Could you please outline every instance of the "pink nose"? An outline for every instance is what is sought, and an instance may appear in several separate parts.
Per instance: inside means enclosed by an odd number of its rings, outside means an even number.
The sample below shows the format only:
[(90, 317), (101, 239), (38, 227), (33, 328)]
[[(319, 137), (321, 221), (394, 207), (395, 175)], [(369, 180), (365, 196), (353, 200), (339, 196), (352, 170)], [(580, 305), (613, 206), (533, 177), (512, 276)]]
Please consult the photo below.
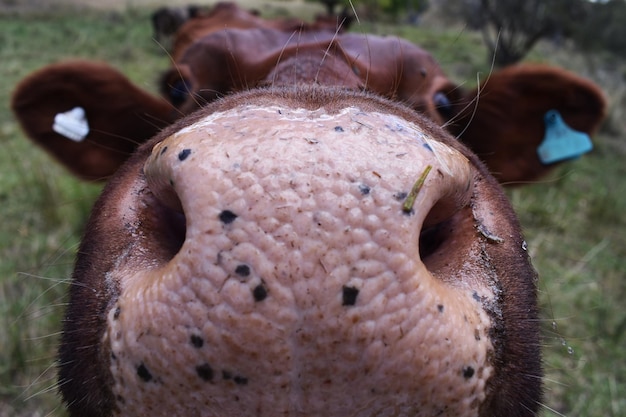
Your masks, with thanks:
[[(90, 243), (106, 236), (115, 242), (82, 251), (78, 271), (91, 255), (114, 259), (100, 273), (110, 291), (98, 344), (100, 350), (111, 353), (105, 359), (105, 394), (113, 415), (199, 415), (229, 417), (251, 412), (265, 416), (292, 415), (324, 416), (435, 415), (474, 416), (534, 415), (540, 392), (534, 273), (525, 253), (516, 219), (494, 180), (471, 154), (424, 119), (396, 105), (357, 94), (311, 90), (294, 94), (259, 92), (231, 98), (175, 125), (142, 150), (110, 185), (92, 222)], [(68, 380), (80, 377), (69, 365), (61, 371)]]

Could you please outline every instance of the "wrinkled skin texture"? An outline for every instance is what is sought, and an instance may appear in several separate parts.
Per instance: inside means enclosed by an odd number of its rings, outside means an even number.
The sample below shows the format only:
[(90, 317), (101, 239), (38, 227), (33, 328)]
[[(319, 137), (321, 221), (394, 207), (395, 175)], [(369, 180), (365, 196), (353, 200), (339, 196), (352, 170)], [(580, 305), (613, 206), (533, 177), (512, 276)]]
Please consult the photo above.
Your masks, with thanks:
[(263, 90), (227, 97), (174, 124), (138, 150), (108, 184), (96, 205), (79, 251), (60, 350), (60, 387), (72, 416), (198, 415), (227, 417), (247, 414), (303, 416), (535, 416), (541, 397), (540, 347), (536, 303), (536, 277), (526, 253), (517, 221), (496, 180), (470, 151), (419, 114), (377, 97), (337, 90), (304, 88)]

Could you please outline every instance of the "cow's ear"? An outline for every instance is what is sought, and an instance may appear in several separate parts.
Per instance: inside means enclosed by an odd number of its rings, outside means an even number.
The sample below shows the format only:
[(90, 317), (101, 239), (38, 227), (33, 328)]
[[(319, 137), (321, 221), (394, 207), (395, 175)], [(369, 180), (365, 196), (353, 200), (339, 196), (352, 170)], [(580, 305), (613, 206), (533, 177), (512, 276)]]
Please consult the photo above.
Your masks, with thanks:
[(26, 134), (37, 144), (46, 150), (78, 177), (88, 180), (104, 180), (116, 171), (137, 146), (150, 138), (163, 127), (171, 123), (175, 116), (169, 103), (138, 88), (119, 72), (102, 63), (83, 61), (67, 61), (45, 67), (24, 79), (17, 87), (12, 100), (12, 109)]
[(564, 157), (558, 160), (540, 159), (539, 147), (547, 136), (550, 116), (555, 114), (560, 115), (563, 125), (584, 136), (593, 134), (605, 118), (607, 104), (603, 93), (594, 83), (564, 70), (542, 65), (525, 64), (508, 67), (491, 75), (480, 87), (468, 94), (459, 106), (463, 109), (449, 124), (448, 129), (457, 136), (485, 161), (495, 176), (503, 183), (515, 183), (533, 181), (545, 174), (558, 162), (576, 157), (577, 153), (568, 136), (564, 136), (560, 151)]

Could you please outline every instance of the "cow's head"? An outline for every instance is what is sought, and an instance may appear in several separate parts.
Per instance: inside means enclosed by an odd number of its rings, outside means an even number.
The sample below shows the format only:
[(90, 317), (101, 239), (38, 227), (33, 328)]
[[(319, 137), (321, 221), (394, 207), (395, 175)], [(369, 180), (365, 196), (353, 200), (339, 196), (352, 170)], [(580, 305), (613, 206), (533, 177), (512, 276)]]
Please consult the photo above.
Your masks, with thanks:
[[(467, 144), (484, 136), (494, 156), (502, 144), (490, 135), (505, 131), (529, 137), (527, 147), (535, 148), (542, 139), (529, 136), (538, 127), (529, 122), (536, 105), (556, 110), (577, 129), (594, 130), (605, 108), (602, 96), (593, 85), (563, 71), (542, 67), (514, 68), (492, 76), (476, 102), (476, 93), (464, 93), (450, 82), (429, 55), (401, 39), (305, 32), (294, 35), (267, 29), (218, 31), (191, 45), (164, 79), (165, 100), (143, 92), (105, 64), (78, 61), (56, 64), (30, 76), (18, 88), (12, 104), (27, 133), (83, 178), (112, 177), (96, 204), (78, 253), (60, 351), (60, 388), (72, 416), (194, 415), (228, 417), (241, 415), (374, 416), (535, 416), (541, 400), (540, 347), (536, 298), (536, 276), (528, 258), (518, 223), (496, 179), (473, 152), (445, 130), (457, 133)], [(550, 76), (570, 93), (564, 98), (514, 86)], [(85, 114), (90, 130), (54, 118), (70, 109)], [(511, 112), (488, 113), (500, 97), (507, 97)]]

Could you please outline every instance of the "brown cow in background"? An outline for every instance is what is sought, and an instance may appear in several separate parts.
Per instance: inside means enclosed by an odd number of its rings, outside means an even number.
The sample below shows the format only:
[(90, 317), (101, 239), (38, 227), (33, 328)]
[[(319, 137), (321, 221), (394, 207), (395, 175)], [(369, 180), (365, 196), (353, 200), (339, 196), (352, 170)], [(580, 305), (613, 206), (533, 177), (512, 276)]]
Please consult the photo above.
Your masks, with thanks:
[(318, 14), (312, 23), (296, 18), (284, 18), (268, 19), (262, 18), (256, 10), (244, 10), (234, 3), (228, 2), (217, 2), (208, 12), (196, 6), (189, 6), (188, 18), (181, 20), (173, 34), (174, 38), (172, 55), (174, 60), (181, 56), (185, 49), (195, 41), (215, 31), (229, 29), (269, 28), (287, 32), (300, 31), (310, 32), (319, 31), (342, 32), (348, 30), (354, 18), (345, 10), (339, 15), (332, 15)]
[[(348, 33), (306, 26), (277, 28), (278, 22), (265, 20), (232, 4), (219, 4), (210, 16), (191, 20), (179, 30), (175, 43), (173, 67), (162, 76), (160, 87), (163, 97), (157, 97), (133, 85), (121, 74), (104, 63), (66, 61), (46, 67), (23, 80), (14, 93), (12, 107), (27, 134), (81, 178), (92, 180), (107, 179), (137, 146), (180, 117), (227, 94), (262, 86), (321, 84), (366, 91), (400, 102), (426, 115), (472, 148), (487, 164), (495, 176), (503, 183), (515, 183), (535, 180), (548, 172), (556, 163), (542, 163), (537, 154), (546, 132), (544, 116), (555, 109), (572, 129), (592, 134), (605, 117), (606, 105), (604, 95), (595, 84), (562, 69), (541, 65), (518, 65), (494, 73), (477, 89), (465, 90), (451, 81), (430, 54), (407, 41), (398, 38)], [(91, 130), (80, 142), (70, 141), (52, 129), (55, 116), (78, 107), (82, 108)]]

